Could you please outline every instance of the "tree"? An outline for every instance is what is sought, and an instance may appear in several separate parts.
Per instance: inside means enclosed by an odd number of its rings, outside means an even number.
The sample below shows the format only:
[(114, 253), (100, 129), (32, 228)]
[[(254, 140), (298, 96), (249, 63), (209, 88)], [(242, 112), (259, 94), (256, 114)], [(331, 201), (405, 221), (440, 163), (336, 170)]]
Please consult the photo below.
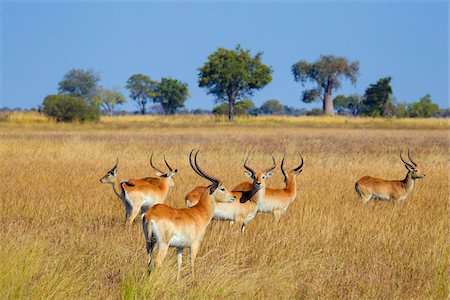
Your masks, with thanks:
[(126, 87), (130, 92), (130, 98), (137, 104), (141, 114), (144, 115), (146, 112), (146, 106), (149, 100), (153, 99), (157, 96), (157, 91), (158, 82), (151, 80), (148, 76), (141, 74), (133, 74), (127, 81)]
[(358, 113), (358, 109), (360, 101), (360, 96), (356, 95), (357, 94), (346, 96), (341, 94), (341, 95), (336, 96), (333, 101), (334, 102), (334, 106), (338, 113), (339, 114), (348, 114), (355, 115)]
[(362, 114), (368, 116), (376, 117), (381, 116), (387, 116), (391, 105), (390, 96), (393, 92), (391, 85), (390, 86), (391, 77), (386, 77), (378, 80), (376, 84), (371, 84), (366, 90), (361, 105)]
[(78, 97), (84, 100), (91, 105), (96, 92), (97, 84), (100, 80), (100, 76), (92, 70), (72, 69), (65, 74), (63, 78), (58, 84), (59, 85), (58, 90), (60, 94), (70, 95), (71, 96)]
[(100, 113), (98, 107), (89, 104), (81, 98), (75, 97), (68, 95), (49, 95), (44, 99), (43, 104), (43, 113), (50, 117), (55, 118), (57, 122), (84, 121), (95, 121), (99, 119)]
[(349, 63), (348, 59), (344, 57), (338, 57), (330, 55), (321, 55), (319, 59), (312, 63), (302, 60), (296, 63), (292, 67), (292, 71), (295, 81), (300, 82), (304, 85), (308, 81), (314, 82), (318, 85), (315, 88), (303, 91), (302, 96), (302, 101), (308, 103), (319, 100), (323, 101), (323, 112), (327, 114), (334, 114), (332, 91), (340, 88), (342, 79), (347, 79), (351, 80), (352, 84), (355, 84), (359, 75), (359, 62), (356, 61)]
[(99, 87), (97, 90), (96, 96), (94, 98), (94, 103), (101, 106), (108, 114), (112, 116), (114, 111), (114, 108), (118, 105), (122, 104), (126, 102), (125, 98), (123, 95), (117, 88), (112, 90), (106, 89)]
[(166, 115), (174, 114), (178, 108), (184, 107), (184, 103), (189, 96), (188, 84), (182, 82), (175, 79), (167, 78), (162, 78), (157, 88), (156, 92), (155, 102), (160, 103), (162, 106)]
[(208, 61), (199, 70), (199, 87), (207, 88), (207, 93), (215, 95), (217, 102), (229, 102), (229, 109), (228, 114), (230, 123), (234, 121), (234, 111), (237, 100), (252, 96), (255, 90), (261, 89), (273, 80), (271, 76), (272, 71), (270, 67), (261, 62), (262, 55), (261, 51), (254, 56), (250, 55), (250, 50), (243, 50), (240, 45), (237, 45), (234, 51), (223, 48), (219, 48), (212, 54), (208, 57)]
[(271, 114), (269, 115), (276, 114), (283, 114), (284, 112), (284, 107), (280, 102), (279, 100), (275, 99), (272, 99), (265, 101), (261, 107), (262, 111), (266, 114)]
[[(241, 100), (236, 102), (234, 112), (235, 115), (248, 115), (250, 110), (254, 109), (255, 107), (254, 103), (250, 100), (248, 99), (244, 99), (246, 100)], [(218, 115), (228, 115), (229, 111), (229, 103), (223, 103), (213, 108), (213, 114)]]
[(408, 113), (409, 117), (418, 118), (429, 118), (441, 112), (441, 110), (437, 104), (433, 103), (432, 102), (431, 95), (428, 94), (421, 98), (419, 102), (415, 102), (409, 105), (408, 108)]

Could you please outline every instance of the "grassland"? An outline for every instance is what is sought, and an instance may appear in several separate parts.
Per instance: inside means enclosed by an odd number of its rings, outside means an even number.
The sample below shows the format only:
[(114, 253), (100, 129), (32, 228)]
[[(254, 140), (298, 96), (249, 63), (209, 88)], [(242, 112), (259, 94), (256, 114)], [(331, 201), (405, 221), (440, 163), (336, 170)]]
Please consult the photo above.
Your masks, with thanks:
[[(277, 118), (239, 119), (234, 126), (208, 117), (156, 118), (107, 118), (96, 124), (56, 124), (44, 118), (15, 115), (0, 123), (0, 195), (0, 298), (156, 298), (409, 298), (449, 298), (449, 141), (448, 120), (392, 120), (325, 118)], [(123, 208), (110, 187), (100, 184), (99, 180), (119, 157), (119, 177), (138, 178), (154, 174), (148, 163), (150, 152), (154, 150), (161, 166), (163, 152), (180, 173), (175, 177), (176, 186), (167, 199), (168, 204), (182, 208), (184, 195), (196, 185), (206, 183), (190, 169), (187, 158), (191, 148), (201, 148), (200, 164), (210, 173), (220, 178), (230, 187), (245, 179), (242, 164), (246, 151), (255, 145), (250, 165), (260, 169), (269, 166), (271, 152), (279, 159), (286, 152), (288, 167), (296, 164), (301, 153), (305, 159), (304, 171), (297, 179), (299, 190), (297, 199), (277, 226), (269, 214), (259, 215), (248, 225), (244, 238), (240, 237), (238, 228), (214, 220), (207, 231), (197, 259), (197, 276), (191, 277), (188, 262), (183, 267), (181, 280), (176, 282), (175, 251), (171, 250), (162, 268), (148, 277), (146, 271), (147, 260), (140, 221), (125, 229)], [(402, 148), (409, 149), (428, 177), (417, 182), (414, 191), (404, 203), (373, 202), (363, 208), (353, 189), (355, 180), (366, 174), (392, 179), (403, 178), (406, 172), (397, 155)], [(276, 176), (268, 181), (269, 186), (282, 186), (282, 177), (278, 168)]]

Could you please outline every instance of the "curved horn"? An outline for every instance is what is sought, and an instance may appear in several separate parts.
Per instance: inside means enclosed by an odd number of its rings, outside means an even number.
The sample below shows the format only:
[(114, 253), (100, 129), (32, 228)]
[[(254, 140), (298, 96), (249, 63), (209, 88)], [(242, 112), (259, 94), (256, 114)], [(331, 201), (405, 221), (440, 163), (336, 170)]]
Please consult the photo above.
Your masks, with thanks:
[(150, 164), (152, 168), (162, 174), (164, 174), (166, 173), (162, 171), (155, 167), (152, 160), (153, 156), (153, 151), (150, 158)]
[(201, 173), (200, 174), (196, 167), (192, 161), (192, 155), (195, 150), (196, 149), (192, 149), (189, 156), (189, 160), (191, 167), (198, 175), (202, 176)]
[(286, 182), (288, 181), (288, 177), (286, 171), (284, 169), (284, 164), (285, 156), (283, 156), (280, 168), (281, 168), (281, 171), (285, 179), (283, 180)]
[(275, 169), (276, 165), (276, 162), (274, 157), (272, 154), (273, 165), (269, 168), (264, 171), (264, 173), (267, 173)]
[(412, 160), (410, 156), (410, 152), (408, 148), (408, 154), (407, 152), (408, 156), (409, 159), (416, 168), (417, 166), (417, 164)]
[(165, 155), (163, 155), (164, 161), (166, 165), (171, 172), (173, 172), (173, 170), (170, 166), (166, 160)]
[(244, 162), (244, 168), (250, 172), (253, 174), (251, 175), (255, 175), (255, 171), (248, 166), (247, 167), (247, 162), (250, 154), (251, 152), (251, 150), (250, 150)]
[(195, 167), (196, 165), (197, 170), (201, 176), (210, 181), (217, 184), (221, 181), (220, 180), (214, 177), (207, 174), (198, 166), (197, 157), (199, 150), (195, 153), (194, 161)]
[(403, 163), (411, 168), (414, 168), (414, 166), (407, 162), (402, 158), (402, 151), (400, 151), (400, 157)]
[(302, 155), (301, 157), (301, 164), (297, 167), (292, 170), (293, 172), (297, 172), (297, 171), (301, 170), (302, 166), (303, 168), (304, 161)]

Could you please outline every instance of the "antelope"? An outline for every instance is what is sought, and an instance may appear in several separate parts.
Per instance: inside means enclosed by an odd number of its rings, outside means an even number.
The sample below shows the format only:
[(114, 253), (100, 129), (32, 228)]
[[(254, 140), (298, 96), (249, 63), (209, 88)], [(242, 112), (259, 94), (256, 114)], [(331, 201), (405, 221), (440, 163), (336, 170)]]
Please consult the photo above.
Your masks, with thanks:
[(126, 221), (126, 225), (131, 225), (138, 214), (140, 210), (145, 211), (150, 207), (158, 203), (163, 203), (170, 189), (174, 184), (173, 178), (178, 171), (171, 168), (164, 155), (164, 161), (169, 171), (166, 173), (155, 167), (153, 163), (153, 152), (150, 158), (150, 164), (157, 172), (157, 177), (148, 177), (140, 179), (130, 179), (126, 181), (120, 181), (117, 176), (118, 164), (118, 158), (115, 165), (100, 181), (102, 183), (107, 183), (111, 184), (115, 193), (125, 205)]
[[(235, 201), (231, 203), (217, 203), (214, 210), (213, 219), (216, 220), (225, 220), (230, 221), (230, 224), (236, 223), (241, 224), (241, 235), (244, 234), (247, 223), (251, 221), (256, 216), (258, 202), (262, 200), (266, 186), (265, 179), (273, 176), (272, 170), (275, 168), (275, 161), (272, 156), (274, 166), (265, 170), (264, 172), (256, 172), (247, 165), (249, 153), (246, 158), (244, 164), (244, 168), (247, 170), (246, 175), (253, 179), (253, 183), (245, 182), (238, 185), (230, 192), (240, 201)], [(201, 194), (207, 188), (204, 186), (198, 186), (186, 195), (185, 199), (187, 208), (197, 203)]]
[(303, 170), (304, 161), (301, 155), (301, 163), (295, 168), (286, 173), (284, 166), (285, 157), (283, 157), (280, 168), (284, 177), (285, 188), (281, 188), (277, 189), (273, 188), (266, 188), (264, 200), (260, 201), (258, 207), (258, 212), (272, 213), (276, 223), (280, 220), (282, 214), (286, 213), (289, 206), (296, 198), (297, 192), (296, 178)]
[(414, 183), (416, 179), (424, 178), (427, 174), (423, 174), (416, 163), (411, 159), (409, 149), (408, 150), (408, 156), (410, 163), (405, 161), (402, 156), (402, 151), (400, 151), (400, 158), (408, 172), (403, 180), (387, 180), (368, 176), (364, 176), (356, 182), (355, 187), (356, 193), (360, 196), (363, 201), (363, 205), (367, 204), (368, 201), (372, 199), (389, 200), (397, 201), (400, 203), (405, 200), (412, 191), (414, 187)]
[(142, 215), (144, 236), (146, 241), (146, 248), (149, 255), (148, 269), (150, 274), (152, 267), (152, 253), (156, 243), (158, 244), (158, 253), (156, 259), (156, 266), (160, 267), (167, 254), (168, 247), (175, 247), (177, 252), (177, 262), (178, 268), (177, 279), (179, 279), (181, 270), (183, 250), (185, 248), (190, 248), (191, 266), (192, 273), (194, 276), (194, 262), (206, 229), (212, 218), (216, 202), (231, 202), (235, 200), (235, 196), (225, 188), (220, 180), (204, 172), (199, 166), (197, 160), (198, 150), (195, 154), (194, 163), (192, 160), (194, 150), (192, 150), (189, 156), (189, 161), (192, 168), (197, 174), (211, 183), (202, 194), (197, 204), (189, 208), (174, 208), (164, 204), (158, 204), (152, 207)]

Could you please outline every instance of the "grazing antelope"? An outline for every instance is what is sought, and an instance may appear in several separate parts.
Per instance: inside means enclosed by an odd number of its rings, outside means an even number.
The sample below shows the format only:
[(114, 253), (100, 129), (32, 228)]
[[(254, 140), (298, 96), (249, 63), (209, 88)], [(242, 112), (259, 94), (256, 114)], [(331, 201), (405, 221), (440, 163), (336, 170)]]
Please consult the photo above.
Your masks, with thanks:
[(115, 165), (100, 181), (102, 183), (108, 183), (112, 185), (114, 191), (124, 204), (125, 208), (127, 224), (131, 225), (138, 214), (140, 210), (145, 211), (150, 207), (158, 203), (163, 203), (170, 189), (174, 184), (173, 177), (178, 171), (177, 169), (173, 170), (167, 162), (164, 155), (165, 164), (169, 170), (166, 174), (155, 167), (152, 160), (153, 153), (150, 158), (150, 164), (157, 172), (157, 177), (148, 177), (140, 179), (131, 179), (121, 182), (117, 176), (118, 158)]
[(405, 161), (402, 156), (402, 152), (400, 152), (400, 157), (407, 171), (406, 177), (402, 180), (386, 180), (369, 176), (365, 176), (358, 180), (355, 185), (355, 190), (362, 200), (364, 205), (371, 199), (390, 200), (398, 201), (399, 203), (405, 200), (414, 187), (414, 183), (415, 179), (424, 178), (426, 175), (420, 172), (418, 165), (411, 159), (410, 154), (408, 149), (408, 156), (410, 163)]
[(284, 169), (284, 165), (285, 157), (283, 157), (281, 164), (281, 170), (284, 177), (285, 188), (276, 189), (272, 188), (266, 188), (265, 195), (263, 201), (259, 202), (258, 209), (259, 212), (267, 212), (272, 213), (275, 221), (278, 222), (280, 219), (282, 214), (286, 212), (290, 204), (296, 199), (297, 193), (296, 177), (303, 171), (303, 167), (304, 161), (301, 155), (301, 161), (300, 165), (294, 168), (287, 173)]
[(183, 249), (190, 248), (191, 264), (192, 274), (194, 274), (194, 262), (206, 229), (212, 218), (216, 202), (231, 202), (235, 200), (235, 196), (225, 188), (220, 180), (205, 173), (198, 165), (197, 159), (198, 151), (195, 153), (194, 164), (192, 161), (192, 155), (194, 150), (192, 150), (189, 157), (190, 164), (193, 170), (201, 177), (211, 182), (201, 196), (197, 204), (189, 208), (174, 208), (164, 204), (158, 204), (150, 208), (146, 213), (142, 215), (143, 223), (143, 229), (145, 237), (147, 253), (149, 254), (149, 260), (148, 267), (150, 273), (152, 265), (152, 254), (155, 244), (158, 243), (158, 253), (156, 259), (156, 266), (161, 266), (169, 247), (175, 247), (177, 251), (178, 271), (177, 278), (179, 278), (181, 269)]
[[(256, 216), (258, 202), (261, 201), (264, 196), (265, 184), (265, 179), (270, 177), (273, 175), (272, 171), (275, 166), (275, 160), (273, 167), (268, 169), (263, 172), (254, 172), (247, 164), (247, 162), (250, 152), (244, 162), (244, 167), (247, 171), (246, 174), (253, 179), (252, 183), (245, 182), (236, 186), (231, 192), (240, 201), (235, 201), (231, 203), (216, 203), (213, 218), (215, 220), (224, 220), (231, 221), (231, 225), (235, 222), (241, 225), (241, 234), (244, 234), (247, 223), (251, 221)], [(189, 207), (198, 202), (200, 195), (207, 188), (203, 186), (199, 186), (185, 196), (186, 206)]]

